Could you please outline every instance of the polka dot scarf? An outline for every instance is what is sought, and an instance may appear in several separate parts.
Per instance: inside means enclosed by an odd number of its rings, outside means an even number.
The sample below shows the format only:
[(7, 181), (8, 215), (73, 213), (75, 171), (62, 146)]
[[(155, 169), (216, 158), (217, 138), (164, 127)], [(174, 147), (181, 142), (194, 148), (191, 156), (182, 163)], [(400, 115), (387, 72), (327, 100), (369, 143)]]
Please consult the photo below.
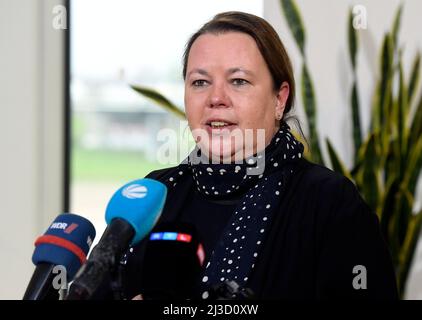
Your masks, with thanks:
[[(284, 122), (264, 151), (244, 160), (244, 164), (209, 164), (205, 161), (192, 161), (192, 155), (199, 150), (194, 150), (188, 158), (188, 166), (182, 166), (176, 177), (171, 177), (166, 181), (169, 188), (174, 187), (177, 183), (177, 179), (186, 176), (184, 170), (189, 170), (198, 191), (205, 196), (214, 199), (225, 199), (238, 195), (242, 195), (233, 214), (208, 260), (201, 279), (201, 294), (203, 299), (208, 299), (210, 287), (226, 280), (234, 280), (241, 286), (247, 286), (249, 276), (259, 258), (260, 249), (264, 244), (266, 232), (271, 224), (272, 216), (278, 213), (277, 208), (288, 179), (294, 172), (294, 163), (303, 156), (303, 145), (293, 137), (287, 124)], [(265, 166), (260, 174), (247, 174), (252, 170), (260, 166)]]

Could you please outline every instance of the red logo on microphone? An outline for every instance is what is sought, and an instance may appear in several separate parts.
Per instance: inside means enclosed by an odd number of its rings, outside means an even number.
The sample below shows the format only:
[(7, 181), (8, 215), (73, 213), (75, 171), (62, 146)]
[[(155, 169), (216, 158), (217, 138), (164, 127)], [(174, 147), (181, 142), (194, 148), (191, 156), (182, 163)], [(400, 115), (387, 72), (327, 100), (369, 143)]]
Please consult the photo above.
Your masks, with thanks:
[(74, 223), (73, 223), (70, 225), (65, 229), (64, 228), (64, 233), (69, 234), (71, 234), (78, 226), (78, 224)]
[(192, 237), (191, 235), (180, 233), (178, 233), (176, 240), (179, 241), (186, 242), (190, 242)]

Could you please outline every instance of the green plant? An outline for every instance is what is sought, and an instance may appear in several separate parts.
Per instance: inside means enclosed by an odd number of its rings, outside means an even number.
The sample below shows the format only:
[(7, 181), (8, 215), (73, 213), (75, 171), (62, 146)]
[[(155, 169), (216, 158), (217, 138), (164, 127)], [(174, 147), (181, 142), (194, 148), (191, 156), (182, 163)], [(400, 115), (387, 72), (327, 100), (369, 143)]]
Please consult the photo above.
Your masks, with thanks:
[[(403, 296), (406, 282), (420, 232), (422, 223), (422, 211), (413, 213), (417, 180), (420, 176), (422, 165), (422, 95), (416, 104), (416, 96), (420, 75), (420, 52), (415, 55), (409, 80), (405, 79), (402, 60), (403, 48), (399, 47), (398, 36), (401, 21), (402, 5), (397, 10), (391, 31), (385, 34), (380, 55), (380, 76), (377, 82), (372, 104), (372, 112), (370, 126), (367, 136), (362, 141), (362, 131), (359, 112), (357, 80), (357, 54), (359, 45), (357, 32), (353, 26), (353, 15), (351, 9), (349, 13), (348, 32), (349, 52), (353, 75), (350, 103), (352, 117), (354, 149), (354, 163), (349, 171), (344, 164), (327, 137), (326, 144), (332, 168), (353, 180), (363, 197), (376, 212), (380, 220), (381, 229), (390, 249), (395, 267), (400, 296)], [(305, 29), (297, 6), (294, 0), (280, 0), (281, 7), (285, 15), (290, 29), (304, 60), (303, 65), (306, 66), (305, 45)], [(302, 88), (302, 97), (305, 109), (317, 109), (313, 94)], [(308, 123), (315, 123), (316, 112), (307, 112)], [(311, 77), (302, 81), (302, 86), (312, 88)], [(311, 146), (311, 155), (319, 145), (314, 142)], [(393, 87), (396, 80), (399, 88)], [(302, 71), (302, 80), (305, 76)]]
[(138, 85), (131, 85), (131, 88), (140, 94), (147, 98), (151, 100), (155, 103), (159, 105), (168, 111), (183, 119), (187, 118), (186, 117), (185, 113), (179, 107), (174, 104), (160, 93), (153, 89)]
[(301, 81), (300, 80), (301, 88), (301, 92), (309, 129), (309, 135), (308, 139), (310, 143), (310, 148), (312, 151), (309, 156), (311, 160), (317, 163), (322, 163), (323, 161), (319, 144), (319, 135), (317, 130), (316, 117), (316, 99), (314, 89), (313, 82), (309, 73), (305, 47), (306, 47), (306, 35), (301, 16), (295, 2), (291, 1), (282, 1), (283, 8), (287, 22), (299, 48), (302, 58)]

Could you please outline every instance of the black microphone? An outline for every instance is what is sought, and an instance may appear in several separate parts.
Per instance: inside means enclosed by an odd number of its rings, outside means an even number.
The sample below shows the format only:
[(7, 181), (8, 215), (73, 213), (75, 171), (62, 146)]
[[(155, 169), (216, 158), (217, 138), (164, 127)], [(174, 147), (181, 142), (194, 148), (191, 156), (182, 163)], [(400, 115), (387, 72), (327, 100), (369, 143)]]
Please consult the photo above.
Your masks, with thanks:
[(209, 291), (209, 300), (246, 300), (255, 299), (256, 297), (252, 289), (248, 288), (242, 287), (234, 280), (226, 280), (223, 282), (212, 285)]
[(32, 256), (32, 260), (36, 267), (23, 298), (25, 300), (59, 300), (60, 296), (60, 289), (64, 287), (72, 280), (76, 272), (85, 261), (90, 247), (95, 236), (95, 229), (91, 222), (80, 216), (73, 214), (66, 213), (58, 216), (48, 228), (44, 235), (40, 236), (35, 242), (36, 247)]
[(143, 262), (140, 287), (144, 300), (189, 299), (195, 298), (198, 287), (198, 281), (204, 260), (204, 251), (196, 230), (193, 225), (182, 223), (161, 223), (153, 229), (146, 244)]
[(110, 273), (114, 271), (122, 256), (129, 246), (137, 243), (143, 239), (152, 229), (161, 214), (165, 201), (167, 189), (165, 185), (158, 181), (146, 178), (144, 179), (136, 180), (125, 185), (115, 192), (108, 205), (106, 211), (106, 221), (108, 225), (99, 242), (93, 249), (87, 261), (80, 269), (76, 275), (75, 279), (70, 288), (66, 300), (84, 300), (91, 299), (97, 290)]

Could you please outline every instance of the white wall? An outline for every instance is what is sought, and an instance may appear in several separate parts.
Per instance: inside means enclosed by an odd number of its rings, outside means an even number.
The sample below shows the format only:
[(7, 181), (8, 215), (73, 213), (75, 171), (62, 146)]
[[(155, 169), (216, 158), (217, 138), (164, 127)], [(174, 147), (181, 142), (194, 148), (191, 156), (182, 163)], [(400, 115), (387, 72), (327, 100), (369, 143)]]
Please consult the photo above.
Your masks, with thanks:
[[(373, 91), (378, 68), (378, 55), (384, 32), (388, 31), (391, 27), (396, 10), (401, 0), (361, 0), (357, 1), (347, 0), (297, 0), (306, 30), (306, 51), (314, 83), (318, 107), (317, 125), (322, 139), (329, 136), (336, 149), (347, 165), (352, 163), (352, 147), (349, 99), (351, 84), (351, 69), (348, 56), (347, 37), (348, 9), (354, 5), (362, 5), (366, 8), (368, 25), (366, 30), (360, 30), (359, 35), (361, 43), (358, 59), (358, 83), (360, 94), (362, 122), (366, 131), (369, 120), (369, 102)], [(404, 67), (408, 76), (410, 67), (417, 49), (422, 50), (422, 37), (420, 31), (420, 14), (422, 10), (422, 0), (403, 0), (404, 6), (400, 36), (400, 44), (405, 44)], [(292, 59), (295, 71), (296, 80), (300, 80), (301, 60), (299, 52), (282, 13), (279, 0), (265, 0), (264, 17), (276, 28)], [(422, 299), (422, 246), (420, 240), (417, 258), (409, 282), (407, 293), (407, 299)], [(299, 92), (298, 91), (297, 110), (298, 117), (303, 119), (303, 110)], [(419, 187), (419, 207), (422, 199), (421, 189)]]
[(46, 230), (48, 224), (62, 211), (63, 133), (63, 90), (64, 86), (63, 75), (64, 62), (63, 58), (64, 32), (53, 28), (52, 23), (53, 16), (52, 9), (60, 1), (48, 0), (0, 0), (0, 108), (1, 112), (0, 123), (0, 176), (2, 180), (0, 187), (0, 284), (0, 299), (21, 299), (34, 269), (31, 261), (34, 239)]

